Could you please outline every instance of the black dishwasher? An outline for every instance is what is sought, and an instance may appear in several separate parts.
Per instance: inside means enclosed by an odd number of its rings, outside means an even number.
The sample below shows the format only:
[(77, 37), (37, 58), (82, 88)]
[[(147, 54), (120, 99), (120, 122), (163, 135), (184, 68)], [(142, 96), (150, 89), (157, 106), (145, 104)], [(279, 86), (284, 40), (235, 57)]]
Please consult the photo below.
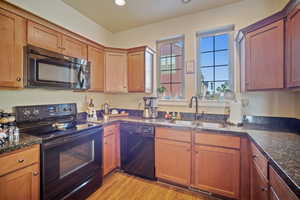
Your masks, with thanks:
[(153, 180), (155, 180), (155, 150), (154, 143), (155, 135), (153, 126), (149, 125), (134, 123), (121, 123), (120, 127), (121, 133), (121, 167), (124, 172), (134, 175)]

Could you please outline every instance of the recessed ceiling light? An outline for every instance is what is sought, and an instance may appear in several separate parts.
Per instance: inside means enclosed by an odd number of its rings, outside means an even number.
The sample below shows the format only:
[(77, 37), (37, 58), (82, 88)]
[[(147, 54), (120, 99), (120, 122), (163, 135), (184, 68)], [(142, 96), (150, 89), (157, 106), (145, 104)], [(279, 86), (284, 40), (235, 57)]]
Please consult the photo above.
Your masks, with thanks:
[(182, 0), (182, 2), (186, 4), (191, 2), (191, 0)]
[(125, 6), (126, 4), (126, 0), (114, 0), (115, 4), (119, 6)]

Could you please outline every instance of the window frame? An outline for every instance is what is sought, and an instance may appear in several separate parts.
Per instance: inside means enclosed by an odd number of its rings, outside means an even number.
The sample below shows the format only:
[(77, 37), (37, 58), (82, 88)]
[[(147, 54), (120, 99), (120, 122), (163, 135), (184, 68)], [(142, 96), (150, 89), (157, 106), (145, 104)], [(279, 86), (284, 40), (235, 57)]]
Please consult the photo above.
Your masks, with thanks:
[[(166, 97), (168, 98), (159, 97), (160, 102), (161, 101), (180, 102), (186, 101), (186, 90), (185, 85), (186, 87), (185, 64), (185, 52), (186, 46), (185, 36), (183, 35), (178, 35), (180, 36), (176, 36), (166, 39), (157, 40), (156, 42), (157, 58), (157, 81), (157, 88), (161, 85), (161, 81), (160, 78), (161, 74), (160, 61), (161, 63), (160, 49), (161, 45), (178, 42), (179, 41), (183, 41), (182, 56), (182, 80), (183, 80), (181, 84), (182, 84), (182, 98), (174, 98), (171, 96)], [(157, 90), (156, 93), (157, 95)]]
[[(234, 82), (235, 84), (234, 67), (234, 32), (235, 28), (234, 25), (230, 25), (226, 26), (211, 30), (202, 32), (197, 32), (196, 35), (196, 68), (195, 73), (196, 71), (195, 86), (196, 92), (199, 97), (201, 94), (200, 87), (199, 83), (201, 82), (201, 77), (200, 73), (201, 65), (201, 45), (199, 41), (201, 38), (206, 37), (216, 36), (225, 34), (229, 34), (229, 41), (228, 52), (229, 60), (228, 65), (229, 75), (229, 86), (231, 90), (231, 91), (235, 91)], [(216, 101), (214, 100), (204, 99), (207, 101)], [(220, 99), (215, 99), (218, 100)]]

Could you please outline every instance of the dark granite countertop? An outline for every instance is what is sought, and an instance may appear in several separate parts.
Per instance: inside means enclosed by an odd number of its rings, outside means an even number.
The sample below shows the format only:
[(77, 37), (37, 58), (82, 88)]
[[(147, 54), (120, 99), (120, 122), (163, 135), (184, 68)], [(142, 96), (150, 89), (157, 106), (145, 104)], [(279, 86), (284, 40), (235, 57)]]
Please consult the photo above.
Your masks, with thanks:
[(0, 146), (0, 154), (7, 153), (16, 150), (26, 147), (36, 144), (40, 144), (41, 143), (41, 139), (37, 137), (33, 136), (23, 133), (20, 134), (19, 142), (15, 142), (11, 143), (8, 142), (3, 145)]
[[(160, 126), (183, 129), (187, 129), (199, 131), (211, 131), (215, 133), (226, 134), (231, 134), (250, 138), (268, 158), (271, 164), (295, 193), (300, 197), (300, 134), (265, 130), (255, 130), (247, 128), (233, 126), (219, 127), (201, 127), (191, 121), (182, 121), (178, 123), (172, 123), (163, 119), (148, 120), (137, 117), (127, 117), (123, 118), (110, 119), (109, 121), (98, 120), (94, 122), (101, 126), (102, 125), (104, 126), (112, 124), (116, 122), (129, 122), (149, 124), (156, 126)], [(20, 139), (19, 143), (7, 144), (0, 146), (0, 154), (3, 153), (15, 150), (35, 144), (39, 144), (42, 142), (39, 138), (25, 134), (20, 134)]]
[(233, 134), (233, 135), (249, 137), (259, 148), (265, 155), (269, 160), (271, 164), (290, 187), (300, 198), (300, 134), (294, 133), (282, 132), (267, 130), (255, 130), (250, 128), (246, 128), (234, 126), (218, 127), (202, 127), (198, 126), (191, 122), (187, 121), (182, 121), (181, 123), (175, 124), (165, 120), (161, 119), (153, 120), (149, 120), (136, 117), (127, 117), (125, 118), (112, 119), (106, 122), (102, 121), (97, 122), (103, 125), (108, 125), (114, 122), (134, 122), (138, 123), (151, 124), (155, 126), (163, 126), (175, 128), (186, 129), (191, 129), (199, 131), (211, 131), (215, 133), (226, 134)]

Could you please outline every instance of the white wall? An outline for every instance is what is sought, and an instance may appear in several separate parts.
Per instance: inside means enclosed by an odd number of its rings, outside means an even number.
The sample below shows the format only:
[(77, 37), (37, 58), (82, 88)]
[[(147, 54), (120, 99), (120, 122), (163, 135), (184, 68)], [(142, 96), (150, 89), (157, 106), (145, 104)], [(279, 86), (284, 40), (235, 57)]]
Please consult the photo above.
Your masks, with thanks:
[(111, 36), (111, 32), (107, 30), (93, 21), (81, 14), (76, 10), (64, 3), (60, 0), (7, 0), (7, 1), (35, 14), (44, 18), (54, 23), (74, 32), (100, 43), (104, 45), (110, 45)]
[[(62, 26), (74, 32), (105, 45), (110, 45), (111, 36), (111, 32), (108, 31), (69, 6), (65, 4), (60, 0), (7, 0), (14, 4), (46, 19), (54, 23)], [(83, 93), (68, 91), (47, 90), (39, 89), (24, 89), (22, 90), (4, 90), (0, 91), (0, 108), (10, 112), (13, 106), (20, 105), (48, 104), (55, 103), (77, 103), (78, 109), (80, 111), (85, 111), (86, 103), (87, 98), (93, 97), (95, 101), (95, 105), (100, 109), (100, 105), (104, 103), (105, 96), (100, 93)]]
[[(289, 0), (244, 0), (234, 4), (205, 11), (190, 15), (180, 17), (161, 22), (140, 27), (114, 34), (112, 41), (114, 46), (127, 48), (142, 45), (148, 45), (156, 50), (156, 41), (161, 39), (179, 35), (185, 35), (185, 50), (186, 60), (196, 60), (196, 33), (209, 30), (228, 25), (234, 24), (237, 31), (244, 27), (268, 16), (282, 9)], [(249, 106), (247, 110), (247, 114), (273, 116), (286, 116), (295, 117), (295, 95), (288, 92), (259, 92), (253, 93), (247, 95), (250, 101)], [(132, 108), (136, 108), (138, 100), (144, 95), (129, 96), (119, 95), (112, 95), (109, 99), (117, 106), (120, 98), (122, 101), (122, 105)], [(195, 75), (186, 75), (186, 88), (187, 100), (196, 93), (195, 83)], [(160, 107), (164, 110), (171, 110), (192, 111), (186, 106), (168, 106)], [(210, 113), (224, 113), (224, 108), (210, 107), (202, 107), (201, 109)], [(235, 88), (239, 87), (239, 83), (235, 82)], [(235, 55), (235, 67), (237, 67), (237, 60)], [(237, 69), (234, 76), (238, 77)]]
[(23, 90), (14, 90), (0, 91), (0, 108), (8, 112), (11, 112), (14, 106), (29, 105), (49, 104), (64, 103), (76, 103), (77, 107), (80, 112), (86, 111), (89, 99), (93, 98), (95, 105), (97, 109), (101, 109), (101, 105), (105, 102), (105, 96), (101, 94), (97, 93), (88, 93), (57, 90), (32, 89), (25, 89)]
[[(157, 40), (177, 35), (185, 34), (186, 40), (186, 60), (194, 60), (196, 57), (196, 50), (195, 35), (197, 31), (203, 31), (212, 29), (229, 24), (235, 24), (237, 30), (265, 17), (283, 8), (288, 0), (244, 0), (238, 3), (201, 12), (194, 14), (176, 18), (114, 34), (106, 30), (59, 0), (7, 0), (50, 21), (105, 45), (127, 48), (142, 45), (148, 45), (154, 48)], [(69, 91), (53, 91), (38, 89), (27, 89), (19, 91), (0, 91), (0, 107), (9, 111), (12, 106), (18, 105), (76, 102), (81, 112), (85, 109), (85, 99), (91, 96), (96, 100), (95, 103), (98, 109), (102, 103), (107, 100), (113, 105), (111, 106), (130, 108), (137, 108), (140, 100), (145, 94), (106, 95), (99, 93), (76, 93)], [(258, 92), (246, 94), (250, 101), (247, 111), (248, 114), (256, 115), (300, 117), (300, 94), (285, 92)], [(195, 75), (187, 75), (186, 79), (187, 93), (188, 97), (195, 93)], [(161, 108), (162, 110), (177, 111), (193, 111), (186, 106), (165, 106)], [(212, 107), (202, 107), (201, 109), (210, 113), (224, 113), (224, 108)]]

